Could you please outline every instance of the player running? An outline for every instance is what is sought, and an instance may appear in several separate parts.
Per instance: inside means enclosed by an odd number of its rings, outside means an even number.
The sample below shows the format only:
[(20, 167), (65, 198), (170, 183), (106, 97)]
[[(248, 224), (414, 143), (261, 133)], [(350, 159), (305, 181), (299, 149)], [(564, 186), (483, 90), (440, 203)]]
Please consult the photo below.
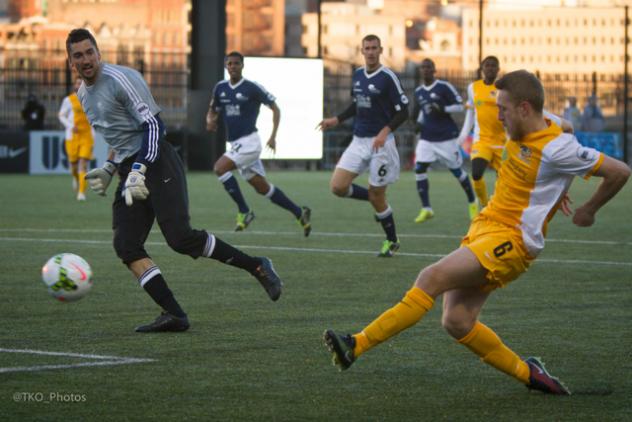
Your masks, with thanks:
[(423, 84), (415, 90), (415, 105), (412, 117), (420, 127), (420, 135), (415, 153), (415, 174), (417, 189), (422, 204), (422, 208), (415, 219), (415, 223), (423, 223), (434, 216), (429, 197), (429, 183), (427, 171), (430, 165), (436, 161), (442, 162), (458, 180), (467, 197), (469, 217), (473, 219), (478, 213), (478, 207), (467, 172), (463, 168), (463, 160), (457, 140), (459, 130), (450, 114), (464, 111), (461, 97), (456, 90), (449, 82), (435, 78), (436, 69), (434, 62), (430, 59), (424, 59), (420, 65)]
[(268, 258), (251, 257), (208, 232), (191, 228), (186, 181), (183, 164), (172, 146), (165, 140), (166, 132), (160, 116), (161, 110), (155, 102), (147, 84), (140, 73), (130, 68), (101, 62), (101, 56), (95, 39), (87, 29), (75, 29), (68, 34), (66, 46), (70, 64), (83, 80), (78, 96), (92, 127), (101, 134), (112, 149), (109, 160), (100, 168), (91, 170), (86, 176), (91, 189), (103, 196), (116, 171), (120, 178), (112, 205), (113, 245), (117, 255), (136, 277), (139, 284), (163, 311), (154, 322), (136, 328), (136, 332), (186, 331), (189, 327), (189, 320), (166, 283), (161, 271), (145, 250), (145, 243), (155, 219), (170, 248), (193, 258), (206, 257), (246, 270), (258, 280), (272, 301), (278, 300), (281, 294), (282, 283)]
[[(333, 193), (337, 196), (369, 201), (376, 212), (375, 217), (381, 224), (386, 236), (378, 255), (380, 257), (391, 257), (401, 247), (396, 232), (393, 211), (386, 198), (386, 188), (400, 177), (400, 159), (392, 132), (408, 118), (408, 100), (395, 73), (380, 63), (380, 56), (383, 50), (380, 40), (376, 35), (366, 35), (362, 41), (362, 53), (366, 64), (353, 73), (351, 94), (353, 101), (347, 109), (337, 116), (324, 119), (317, 125), (322, 131), (333, 127), (349, 118), (354, 117), (352, 141), (341, 157), (331, 178), (330, 186)], [(358, 175), (367, 170), (369, 171), (369, 189), (352, 183)]]
[(261, 104), (268, 106), (273, 112), (273, 130), (266, 145), (274, 151), (276, 147), (276, 136), (280, 121), (281, 113), (274, 96), (258, 83), (243, 78), (244, 57), (239, 52), (233, 51), (227, 55), (224, 62), (231, 79), (218, 82), (215, 86), (206, 119), (208, 131), (217, 131), (218, 119), (221, 113), (226, 126), (231, 149), (219, 158), (214, 166), (214, 171), (228, 193), (237, 205), (238, 211), (235, 231), (244, 231), (256, 216), (245, 201), (237, 181), (232, 174), (232, 170), (238, 169), (240, 173), (256, 191), (276, 204), (292, 213), (303, 230), (305, 237), (309, 236), (311, 229), (311, 209), (305, 206), (300, 207), (290, 200), (281, 189), (271, 184), (266, 180), (264, 167), (260, 158), (262, 147), (256, 124)]
[(85, 176), (88, 168), (88, 164), (93, 157), (93, 153), (94, 139), (91, 126), (90, 125), (76, 93), (82, 82), (81, 77), (75, 80), (73, 92), (63, 99), (58, 115), (59, 120), (65, 126), (65, 147), (71, 171), (73, 189), (77, 192), (77, 201), (86, 201), (86, 185)]

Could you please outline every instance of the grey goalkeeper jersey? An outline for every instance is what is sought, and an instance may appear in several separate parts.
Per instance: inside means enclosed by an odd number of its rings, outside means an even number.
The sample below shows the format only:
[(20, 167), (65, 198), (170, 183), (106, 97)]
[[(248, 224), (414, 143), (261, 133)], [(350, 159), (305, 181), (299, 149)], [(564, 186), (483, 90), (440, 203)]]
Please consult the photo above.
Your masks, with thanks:
[(145, 157), (138, 157), (137, 161), (152, 162), (157, 158), (160, 135), (159, 124), (155, 117), (161, 110), (155, 102), (147, 85), (141, 74), (135, 70), (127, 67), (103, 63), (98, 77), (95, 84), (87, 86), (84, 81), (78, 91), (78, 96), (89, 121), (94, 130), (102, 135), (115, 152), (114, 161), (118, 163), (140, 151), (144, 141), (149, 142), (143, 150)]

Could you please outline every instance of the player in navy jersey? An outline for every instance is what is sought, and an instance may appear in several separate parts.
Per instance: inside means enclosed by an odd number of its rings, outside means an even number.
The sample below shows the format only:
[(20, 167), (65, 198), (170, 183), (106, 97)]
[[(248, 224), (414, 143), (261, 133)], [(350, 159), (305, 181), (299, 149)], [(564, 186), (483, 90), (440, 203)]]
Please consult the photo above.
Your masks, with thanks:
[(469, 216), (472, 220), (478, 213), (478, 206), (469, 177), (462, 167), (463, 161), (457, 141), (460, 131), (450, 114), (464, 111), (462, 99), (456, 90), (449, 82), (436, 79), (434, 75), (436, 71), (434, 61), (425, 58), (420, 65), (423, 82), (415, 91), (415, 105), (412, 117), (420, 128), (420, 136), (415, 153), (415, 168), (417, 189), (422, 203), (422, 209), (414, 222), (421, 223), (433, 217), (434, 213), (431, 207), (429, 197), (429, 185), (427, 170), (432, 163), (438, 160), (444, 163), (460, 183), (467, 196)]
[(239, 52), (233, 51), (226, 56), (224, 63), (231, 79), (221, 81), (215, 85), (206, 119), (208, 131), (217, 131), (219, 115), (223, 116), (231, 148), (214, 164), (214, 171), (228, 193), (238, 206), (236, 231), (242, 231), (251, 223), (255, 216), (243, 197), (237, 181), (232, 174), (232, 170), (238, 169), (240, 173), (258, 193), (268, 198), (274, 203), (293, 214), (302, 228), (305, 236), (309, 236), (311, 229), (311, 209), (305, 206), (300, 207), (293, 202), (277, 187), (268, 183), (260, 156), (262, 147), (256, 124), (261, 104), (269, 106), (273, 113), (273, 130), (266, 145), (274, 151), (276, 147), (276, 135), (280, 120), (280, 110), (276, 102), (276, 98), (258, 83), (242, 78), (244, 64), (243, 57)]
[(248, 271), (261, 283), (271, 300), (276, 301), (281, 296), (282, 283), (268, 258), (249, 256), (206, 231), (193, 229), (190, 224), (186, 178), (181, 160), (173, 148), (166, 140), (166, 132), (160, 116), (161, 112), (141, 74), (134, 69), (102, 62), (96, 40), (88, 30), (80, 28), (69, 32), (66, 42), (69, 63), (77, 72), (83, 81), (77, 94), (91, 126), (104, 137), (111, 149), (109, 160), (101, 167), (86, 173), (86, 180), (93, 191), (103, 197), (116, 172), (120, 178), (112, 202), (113, 245), (117, 255), (135, 276), (139, 284), (162, 310), (161, 314), (151, 323), (137, 327), (136, 332), (186, 331), (189, 327), (189, 320), (166, 283), (161, 271), (145, 249), (145, 242), (156, 221), (170, 248), (195, 259), (205, 257)]
[[(386, 236), (378, 256), (391, 258), (400, 246), (396, 233), (393, 211), (386, 199), (386, 188), (399, 178), (400, 162), (393, 131), (408, 118), (408, 100), (395, 73), (380, 63), (380, 57), (382, 50), (380, 39), (374, 35), (368, 35), (363, 38), (361, 51), (365, 60), (365, 66), (358, 69), (353, 73), (351, 94), (353, 101), (347, 109), (337, 116), (324, 119), (318, 126), (323, 130), (333, 127), (349, 118), (354, 116), (353, 139), (341, 157), (331, 178), (330, 186), (333, 193), (338, 196), (370, 201), (376, 212), (376, 218), (381, 224)], [(369, 185), (368, 189), (352, 183), (354, 179), (365, 170), (369, 170)]]

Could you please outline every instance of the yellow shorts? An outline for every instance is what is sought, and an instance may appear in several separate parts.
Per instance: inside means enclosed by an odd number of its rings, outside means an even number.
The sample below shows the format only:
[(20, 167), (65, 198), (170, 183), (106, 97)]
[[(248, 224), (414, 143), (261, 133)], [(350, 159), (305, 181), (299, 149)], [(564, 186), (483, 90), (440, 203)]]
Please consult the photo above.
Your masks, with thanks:
[(73, 138), (70, 140), (66, 140), (65, 145), (68, 160), (72, 163), (77, 162), (80, 158), (88, 160), (93, 160), (93, 149), (94, 141), (90, 130), (86, 132), (80, 132), (73, 134)]
[(527, 270), (534, 258), (529, 256), (523, 243), (520, 231), (509, 226), (489, 219), (483, 215), (479, 215), (474, 219), (466, 236), (462, 239), (461, 246), (469, 248), (475, 255), (481, 264), (488, 272), (486, 276), (490, 283), (483, 289), (487, 291), (506, 286), (510, 282), (514, 280), (521, 274)]
[(490, 140), (482, 139), (475, 142), (472, 146), (471, 155), (471, 159), (480, 158), (485, 159), (494, 170), (498, 171), (500, 167), (502, 159), (502, 154), (504, 147), (504, 142), (500, 142), (497, 140)]

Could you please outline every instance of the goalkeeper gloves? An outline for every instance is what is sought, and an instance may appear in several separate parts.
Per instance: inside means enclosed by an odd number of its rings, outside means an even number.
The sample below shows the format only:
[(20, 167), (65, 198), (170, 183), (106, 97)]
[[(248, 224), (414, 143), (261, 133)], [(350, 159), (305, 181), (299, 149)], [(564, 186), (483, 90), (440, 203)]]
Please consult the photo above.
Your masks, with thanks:
[(128, 175), (124, 185), (123, 195), (127, 206), (132, 206), (134, 200), (143, 200), (147, 198), (149, 194), (149, 192), (145, 184), (145, 174), (147, 167), (140, 163), (136, 162), (132, 165), (132, 169)]
[(115, 163), (109, 160), (104, 163), (103, 167), (97, 168), (90, 171), (84, 176), (89, 185), (90, 189), (99, 195), (105, 196), (105, 192), (110, 183), (114, 173), (116, 171), (117, 167)]

